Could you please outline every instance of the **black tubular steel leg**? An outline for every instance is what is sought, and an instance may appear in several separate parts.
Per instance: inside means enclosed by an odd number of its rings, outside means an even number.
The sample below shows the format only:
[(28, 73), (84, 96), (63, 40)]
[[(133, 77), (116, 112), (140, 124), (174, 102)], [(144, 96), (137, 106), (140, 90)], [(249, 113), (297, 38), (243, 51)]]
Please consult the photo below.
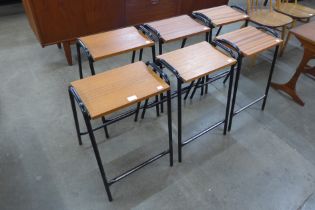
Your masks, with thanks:
[(182, 105), (181, 107), (182, 101), (182, 83), (178, 78), (177, 86), (178, 96), (177, 95), (178, 101), (178, 161), (181, 162), (182, 162), (182, 129)]
[(135, 61), (136, 51), (133, 51), (132, 54), (132, 58), (131, 63), (134, 63)]
[[(164, 102), (162, 102), (160, 106), (161, 106), (161, 113), (164, 113)], [(164, 95), (162, 92), (160, 95), (160, 100), (162, 101), (164, 97)]]
[(184, 100), (186, 100), (195, 82), (196, 81), (192, 81), (191, 84), (190, 84), (188, 89), (185, 95)]
[(222, 29), (222, 26), (220, 26), (216, 34), (217, 37), (220, 33)]
[(97, 145), (90, 121), (87, 116), (84, 116), (87, 128), (91, 142), (95, 155), (98, 165), (103, 181), (105, 189), (106, 190), (109, 201), (113, 201), (109, 186), (104, 169)]
[[(109, 138), (109, 133), (107, 127), (108, 126), (104, 126), (104, 129), (106, 138)], [(106, 121), (105, 117), (102, 117), (102, 122), (105, 123), (106, 123)]]
[(137, 106), (134, 120), (136, 123), (138, 121), (138, 117), (140, 109), (141, 103), (140, 101), (138, 104), (137, 102)]
[(209, 32), (207, 32), (205, 36), (207, 37), (205, 39), (208, 43), (209, 41)]
[(79, 43), (76, 44), (77, 49), (77, 53), (78, 61), (79, 71), (80, 79), (84, 78), (83, 77), (82, 66), (81, 54), (80, 47)]
[(92, 76), (93, 75), (95, 75), (95, 71), (93, 61), (90, 61), (89, 59), (89, 63)]
[[(206, 84), (205, 89), (205, 94), (209, 93), (208, 92), (208, 85), (210, 84)], [(207, 83), (209, 79), (209, 75), (207, 75), (205, 81)]]
[(197, 81), (197, 82), (191, 95), (190, 98), (191, 100), (193, 98), (196, 91), (201, 81), (201, 79), (200, 77)]
[(169, 143), (170, 159), (170, 166), (173, 166), (173, 152), (172, 135), (172, 119), (171, 102), (171, 93), (169, 90), (167, 93), (167, 106), (168, 122), (168, 127), (169, 139)]
[(141, 119), (144, 119), (145, 114), (146, 110), (149, 100), (150, 99), (146, 99), (144, 105), (141, 117)]
[(156, 55), (155, 46), (154, 44), (151, 48), (152, 52), (152, 59), (154, 63), (156, 60)]
[(184, 48), (187, 40), (187, 38), (184, 38), (181, 45), (181, 48)]
[(267, 86), (265, 92), (265, 97), (263, 101), (262, 108), (260, 109), (264, 110), (265, 108), (266, 103), (267, 99), (267, 98), (269, 91), (270, 86), (273, 74), (276, 62), (277, 59), (279, 46), (277, 46), (275, 50), (274, 56), (273, 59), (271, 68), (268, 79)]
[(75, 103), (74, 98), (70, 91), (69, 92), (70, 100), (73, 113), (74, 121), (75, 121), (75, 125), (77, 134), (79, 145), (82, 145), (82, 141), (80, 133), (80, 130), (78, 118), (77, 114), (76, 107)]
[(140, 51), (139, 56), (139, 61), (143, 60), (142, 59), (143, 53), (143, 47)]
[(163, 51), (162, 47), (162, 43), (163, 42), (159, 41), (159, 55), (162, 55)]
[(226, 76), (223, 82), (224, 85), (228, 79), (229, 79), (230, 75), (231, 72), (229, 72)]
[[(159, 111), (159, 104), (157, 104), (156, 107), (156, 113), (158, 117), (160, 116)], [(159, 100), (159, 96), (155, 96), (155, 102), (158, 102)]]
[(202, 86), (201, 87), (201, 96), (203, 96), (204, 92), (204, 91), (205, 77), (203, 77), (201, 81)]
[(230, 75), (231, 75), (229, 80), (229, 84), (227, 100), (226, 108), (225, 119), (224, 126), (224, 130), (223, 134), (226, 135), (227, 131), (227, 129), (229, 118), (229, 114), (231, 102), (231, 98), (232, 90), (234, 75), (234, 67), (236, 66), (232, 66), (230, 71)]
[(237, 93), (239, 78), (240, 78), (240, 72), (241, 70), (243, 57), (241, 55), (238, 59), (238, 62), (236, 76), (234, 84), (234, 89), (233, 94), (231, 107), (229, 121), (228, 131), (232, 130), (231, 129), (234, 115), (234, 113), (235, 106)]
[(245, 22), (245, 27), (247, 27), (249, 22), (247, 19)]

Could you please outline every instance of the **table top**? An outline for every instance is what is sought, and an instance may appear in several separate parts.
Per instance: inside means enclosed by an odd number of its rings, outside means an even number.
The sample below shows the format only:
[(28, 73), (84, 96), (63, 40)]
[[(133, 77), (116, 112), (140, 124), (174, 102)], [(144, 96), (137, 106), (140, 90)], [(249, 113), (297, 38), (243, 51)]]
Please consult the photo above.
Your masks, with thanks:
[(315, 44), (315, 21), (308, 23), (294, 28), (289, 31), (299, 38), (304, 40), (312, 44)]
[(203, 25), (197, 22), (187, 15), (183, 15), (181, 16), (175, 17), (148, 23), (151, 27), (155, 28), (160, 34), (163, 41), (166, 42), (173, 41), (179, 39), (185, 38), (201, 33), (209, 32), (210, 28)]
[(155, 43), (141, 33), (134, 27), (128, 27), (116, 30), (100, 33), (79, 38), (84, 44), (88, 49), (94, 61), (96, 61), (108, 57), (128, 52), (133, 50), (137, 50), (146, 47), (153, 46)]
[(221, 26), (236, 22), (241, 21), (248, 19), (248, 15), (247, 15), (236, 10), (226, 5), (222, 5), (224, 6), (220, 6), (206, 9), (195, 11), (193, 12), (198, 12), (203, 14), (207, 16), (212, 22), (215, 26)]
[(251, 56), (261, 52), (267, 50), (280, 44), (284, 41), (275, 37), (255, 28), (256, 27), (249, 26), (244, 28), (229, 33), (218, 36), (217, 39), (224, 39), (233, 43), (238, 46), (241, 52), (244, 56)]
[(169, 89), (169, 85), (165, 82), (144, 63), (140, 61), (135, 63), (104, 72), (84, 79), (72, 82), (71, 84), (74, 88), (87, 108), (88, 111), (91, 118), (95, 119), (105, 115), (127, 107), (144, 100)]
[(206, 41), (193, 45), (180, 49), (167, 53), (166, 53), (157, 57), (164, 60), (167, 62), (178, 71), (179, 75), (183, 78), (184, 82), (189, 82), (215, 72), (229, 66), (231, 66), (236, 63), (235, 59), (229, 57), (218, 50), (208, 43)]

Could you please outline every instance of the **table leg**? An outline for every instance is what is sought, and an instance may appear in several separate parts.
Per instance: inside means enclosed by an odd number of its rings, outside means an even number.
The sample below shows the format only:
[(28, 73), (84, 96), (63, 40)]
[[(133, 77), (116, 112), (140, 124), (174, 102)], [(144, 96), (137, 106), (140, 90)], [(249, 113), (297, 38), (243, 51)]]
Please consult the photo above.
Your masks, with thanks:
[(304, 73), (306, 69), (304, 68), (306, 67), (308, 62), (314, 57), (313, 53), (305, 49), (303, 58), (300, 64), (292, 78), (286, 83), (285, 84), (281, 84), (271, 83), (271, 85), (274, 89), (283, 91), (284, 92), (291, 96), (293, 100), (297, 103), (302, 106), (304, 106), (304, 102), (301, 99), (297, 94), (296, 89), (296, 84), (302, 72), (303, 73)]
[(307, 66), (304, 73), (307, 74), (311, 75), (311, 76), (315, 77), (315, 67), (313, 67)]
[(63, 46), (67, 61), (69, 65), (73, 65), (72, 58), (72, 56), (70, 44), (71, 44), (70, 41), (64, 41), (66, 42), (62, 42)]

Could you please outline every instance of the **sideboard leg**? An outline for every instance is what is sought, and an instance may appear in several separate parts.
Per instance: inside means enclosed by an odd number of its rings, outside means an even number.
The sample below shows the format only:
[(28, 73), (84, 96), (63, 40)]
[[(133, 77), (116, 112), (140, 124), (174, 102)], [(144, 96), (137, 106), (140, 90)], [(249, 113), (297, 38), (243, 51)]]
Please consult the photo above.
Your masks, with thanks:
[(70, 41), (65, 41), (67, 42), (62, 42), (66, 58), (69, 65), (72, 65), (73, 64), (72, 60), (72, 56), (70, 44), (71, 44)]
[(58, 50), (59, 49), (61, 49), (62, 45), (61, 47), (61, 43), (57, 43)]

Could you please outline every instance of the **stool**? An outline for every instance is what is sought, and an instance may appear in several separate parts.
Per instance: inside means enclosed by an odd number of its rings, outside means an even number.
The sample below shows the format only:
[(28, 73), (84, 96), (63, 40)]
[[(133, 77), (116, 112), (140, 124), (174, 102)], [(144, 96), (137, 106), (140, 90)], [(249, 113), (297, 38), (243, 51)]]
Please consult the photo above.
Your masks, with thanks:
[[(176, 50), (172, 52), (157, 56), (157, 60), (158, 64), (163, 66), (175, 75), (177, 79), (177, 91), (173, 95), (178, 97), (178, 158), (180, 163), (182, 160), (182, 147), (195, 140), (206, 133), (224, 123), (224, 134), (226, 133), (228, 114), (229, 113), (231, 94), (232, 91), (233, 75), (230, 79), (227, 101), (226, 110), (224, 119), (218, 122), (190, 138), (182, 142), (182, 95), (187, 89), (182, 89), (182, 84), (191, 82), (205, 77), (227, 67), (231, 67), (229, 70), (233, 72), (236, 60), (227, 56), (205, 41), (182, 49)], [(223, 46), (223, 49), (233, 57), (237, 57), (236, 53), (220, 44), (219, 46)], [(207, 83), (212, 82), (218, 78), (215, 77)], [(206, 83), (202, 85), (208, 85)]]
[[(195, 11), (192, 14), (193, 17), (201, 22), (207, 26), (211, 28), (209, 39), (210, 42), (212, 42), (212, 33), (213, 29), (219, 27), (219, 28), (215, 36), (219, 35), (223, 26), (237, 22), (244, 21), (246, 25), (247, 24), (248, 18), (247, 11), (244, 9), (238, 6), (231, 6), (224, 5), (216, 7)], [(198, 86), (195, 86), (195, 87), (190, 97), (191, 100), (193, 98), (195, 93)], [(189, 90), (184, 98), (186, 100), (190, 92), (190, 90)], [(208, 91), (208, 86), (206, 86), (205, 91), (206, 95)], [(224, 83), (228, 80), (228, 76), (224, 79)], [(208, 82), (206, 81), (210, 79), (205, 77), (204, 82)], [(201, 95), (203, 95), (203, 89), (201, 89)]]
[[(283, 40), (279, 39), (277, 33), (271, 29), (262, 26), (257, 28), (250, 26), (219, 36), (215, 39), (220, 40), (225, 42), (238, 48), (241, 53), (238, 59), (238, 64), (236, 74), (236, 78), (234, 84), (234, 88), (231, 109), (229, 122), (229, 126), (228, 130), (230, 131), (232, 126), (233, 117), (251, 106), (262, 100), (263, 102), (261, 109), (264, 110), (268, 94), (273, 73), (277, 58), (278, 53), (279, 45), (283, 43)], [(255, 55), (261, 52), (265, 51), (275, 47), (275, 50), (270, 71), (267, 84), (264, 95), (258, 98), (247, 105), (243, 107), (236, 111), (234, 111), (240, 74), (241, 73), (242, 63), (243, 58)]]
[[(166, 19), (143, 24), (140, 26), (146, 29), (154, 35), (155, 39), (159, 46), (159, 55), (163, 54), (163, 44), (178, 40), (183, 39), (181, 46), (182, 49), (185, 46), (187, 38), (191, 37), (198, 34), (205, 33), (206, 35), (206, 41), (209, 41), (210, 28), (199, 23), (187, 15), (178, 16)], [(163, 112), (163, 102), (161, 105), (161, 112)], [(159, 99), (163, 100), (163, 95), (161, 95)], [(144, 118), (145, 108), (142, 114)]]
[[(150, 39), (143, 35), (148, 31), (144, 31), (143, 30), (141, 34), (135, 27), (129, 27), (120, 29), (102, 33), (96, 34), (78, 38), (76, 46), (77, 46), (78, 61), (79, 65), (79, 70), (80, 78), (83, 79), (82, 65), (80, 49), (82, 49), (83, 52), (88, 59), (91, 72), (92, 75), (95, 75), (94, 62), (102, 59), (121, 54), (133, 51), (132, 58), (132, 64), (135, 60), (136, 50), (140, 50), (139, 60), (143, 60), (142, 59), (143, 48), (150, 47), (152, 48), (152, 56), (154, 61), (155, 55), (155, 49), (154, 42)], [(148, 32), (147, 36), (152, 38)]]
[[(231, 6), (224, 5), (220, 6), (211, 8), (194, 11), (192, 15), (197, 19), (199, 20), (207, 26), (211, 28), (215, 28), (219, 27), (218, 32), (217, 30), (216, 36), (218, 36), (219, 35), (221, 31), (223, 26), (237, 22), (244, 21), (248, 22), (248, 18), (247, 11), (239, 6), (233, 5)], [(212, 39), (212, 35), (210, 31), (210, 42)]]
[[(98, 165), (109, 200), (112, 201), (112, 196), (110, 190), (110, 186), (138, 170), (168, 154), (171, 167), (173, 164), (172, 132), (171, 117), (171, 96), (169, 82), (167, 77), (155, 64), (151, 63), (136, 62), (128, 65), (105, 72), (80, 80), (72, 82), (69, 91), (70, 99), (73, 112), (76, 130), (80, 146), (82, 144), (81, 135), (89, 135)], [(168, 149), (164, 151), (135, 167), (110, 180), (107, 179), (93, 131), (103, 128), (120, 120), (128, 117), (139, 112), (142, 107), (138, 107), (132, 110), (126, 111), (110, 119), (106, 119), (101, 126), (92, 129), (91, 121), (112, 113), (135, 104), (139, 105), (141, 101), (145, 100), (151, 97), (166, 92), (167, 98), (168, 128), (169, 139)], [(77, 115), (75, 101), (82, 112), (87, 129), (87, 132), (81, 132)], [(153, 103), (147, 106), (156, 106)]]

